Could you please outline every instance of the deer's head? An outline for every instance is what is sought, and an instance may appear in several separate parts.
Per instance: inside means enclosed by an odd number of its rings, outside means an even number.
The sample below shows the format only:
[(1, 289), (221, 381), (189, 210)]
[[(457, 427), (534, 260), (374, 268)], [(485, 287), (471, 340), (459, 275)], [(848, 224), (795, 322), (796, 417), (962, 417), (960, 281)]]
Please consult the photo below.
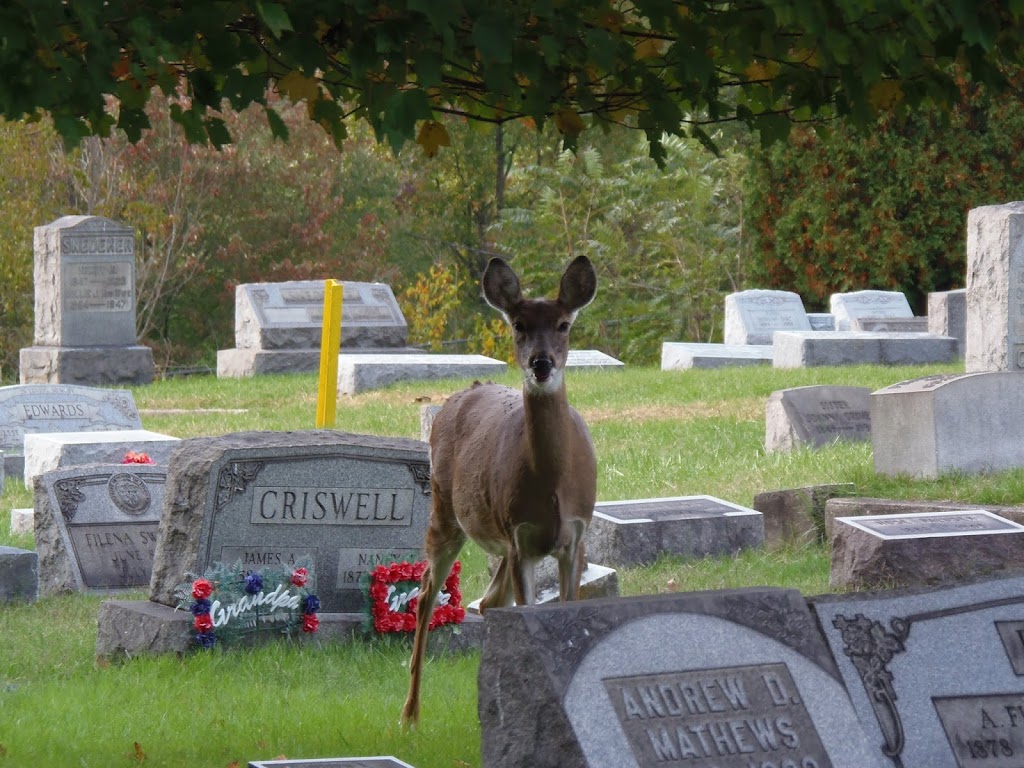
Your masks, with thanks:
[(488, 303), (503, 314), (513, 330), (513, 340), (517, 363), (523, 371), (527, 388), (538, 393), (559, 391), (563, 383), (563, 372), (569, 349), (569, 332), (579, 310), (591, 302), (596, 292), (596, 271), (586, 256), (579, 256), (569, 264), (561, 278), (557, 299), (527, 299), (523, 297), (519, 280), (509, 265), (499, 257), (491, 259), (482, 278), (483, 294)]

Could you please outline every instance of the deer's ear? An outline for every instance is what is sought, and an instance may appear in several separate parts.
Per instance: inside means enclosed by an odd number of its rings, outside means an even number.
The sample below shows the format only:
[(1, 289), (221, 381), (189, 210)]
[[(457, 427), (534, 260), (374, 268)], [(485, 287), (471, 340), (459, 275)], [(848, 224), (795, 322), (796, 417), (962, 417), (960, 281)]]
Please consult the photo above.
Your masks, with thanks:
[(495, 257), (490, 260), (484, 272), (482, 279), (482, 285), (484, 298), (491, 306), (500, 311), (507, 314), (522, 300), (522, 295), (519, 280), (509, 265), (501, 259)]
[(570, 311), (575, 312), (590, 303), (596, 294), (597, 280), (596, 272), (590, 260), (585, 256), (581, 255), (574, 259), (566, 269), (561, 279), (559, 288), (558, 301)]

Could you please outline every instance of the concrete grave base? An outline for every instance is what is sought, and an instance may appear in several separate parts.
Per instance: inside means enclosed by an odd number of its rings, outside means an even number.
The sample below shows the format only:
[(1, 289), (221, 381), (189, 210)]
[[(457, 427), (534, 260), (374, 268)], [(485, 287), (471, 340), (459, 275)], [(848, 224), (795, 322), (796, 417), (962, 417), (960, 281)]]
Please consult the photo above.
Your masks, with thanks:
[(940, 585), (1024, 570), (1024, 527), (983, 510), (954, 511), (875, 517), (837, 518), (834, 523), (830, 583), (831, 587), (867, 589)]
[(661, 371), (674, 370), (701, 369), (751, 365), (766, 365), (772, 362), (772, 347), (768, 345), (753, 345), (664, 342), (662, 346)]
[(865, 364), (882, 365), (903, 365), (945, 363), (957, 360), (957, 343), (955, 339), (923, 333), (867, 333), (848, 331), (815, 331), (799, 332), (777, 331), (773, 338), (773, 367), (778, 368), (792, 368)]
[[(320, 364), (320, 349), (273, 350), (234, 348), (217, 351), (217, 378), (244, 378), (258, 375), (284, 373), (303, 373), (318, 372)], [(394, 355), (401, 354), (421, 354), (421, 350), (410, 347), (340, 350), (340, 355), (374, 353)]]
[(21, 384), (75, 384), (79, 385), (148, 384), (153, 381), (155, 370), (151, 348), (143, 346), (107, 347), (54, 347), (34, 346), (20, 349), (19, 354), (19, 379)]
[(842, 483), (763, 492), (754, 496), (753, 507), (763, 515), (766, 549), (775, 550), (790, 546), (797, 547), (816, 542), (826, 540), (824, 521), (827, 502), (834, 497), (852, 493), (855, 487), (853, 483)]
[[(190, 612), (147, 600), (112, 600), (101, 603), (97, 620), (98, 631), (95, 652), (98, 657), (131, 657), (142, 654), (184, 653), (193, 649), (193, 617)], [(319, 613), (320, 623), (318, 631), (311, 634), (297, 633), (294, 637), (302, 643), (366, 640), (376, 636), (374, 632), (366, 628), (367, 616), (362, 613)], [(442, 626), (430, 633), (428, 648), (429, 653), (459, 652), (479, 648), (482, 641), (483, 619), (468, 613), (462, 624)], [(282, 638), (274, 633), (258, 633), (247, 637), (240, 643), (253, 645)]]
[(0, 546), (0, 603), (18, 601), (35, 602), (38, 592), (38, 557), (36, 552), (7, 546)]
[(65, 432), (25, 434), (25, 456), (24, 479), (26, 486), (31, 488), (36, 477), (45, 472), (82, 464), (120, 464), (128, 452), (145, 453), (158, 465), (166, 469), (171, 452), (181, 439), (171, 436), (145, 430), (116, 430), (100, 432)]
[(354, 394), (403, 381), (419, 381), (449, 378), (484, 378), (504, 375), (508, 367), (505, 362), (479, 355), (418, 354), (412, 355), (357, 354), (339, 355), (338, 372), (338, 394)]

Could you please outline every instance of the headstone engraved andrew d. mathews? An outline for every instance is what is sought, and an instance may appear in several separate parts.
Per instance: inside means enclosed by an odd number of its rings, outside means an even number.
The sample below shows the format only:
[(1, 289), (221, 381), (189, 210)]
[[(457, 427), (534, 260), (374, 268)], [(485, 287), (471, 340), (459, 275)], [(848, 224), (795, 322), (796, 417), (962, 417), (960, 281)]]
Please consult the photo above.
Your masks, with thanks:
[(326, 612), (360, 612), (367, 606), (362, 575), (380, 563), (420, 559), (429, 511), (430, 489), (427, 446), (419, 441), (358, 435), (323, 430), (306, 432), (253, 432), (184, 440), (171, 456), (167, 496), (175, 502), (164, 511), (151, 588), (152, 601), (174, 606), (174, 587), (216, 563), (239, 563), (250, 570), (293, 565), (305, 555), (314, 561), (318, 595)]
[(156, 547), (166, 471), (166, 467), (138, 464), (120, 465), (98, 464), (45, 473), (35, 480), (35, 538), (39, 561), (39, 595), (86, 590), (103, 592), (147, 587), (151, 578), (153, 555)]
[(814, 606), (861, 721), (879, 757), (892, 768), (979, 768), (983, 766), (1006, 768), (1024, 763), (1024, 578), (1016, 577), (928, 591), (837, 596), (814, 600)]
[(568, 603), (524, 609), (493, 609), (485, 614), (485, 636), (479, 683), (483, 767), (550, 768), (651, 768), (663, 765), (684, 765), (696, 768), (872, 768), (880, 765), (863, 736), (833, 662), (803, 599), (795, 591), (762, 588)]

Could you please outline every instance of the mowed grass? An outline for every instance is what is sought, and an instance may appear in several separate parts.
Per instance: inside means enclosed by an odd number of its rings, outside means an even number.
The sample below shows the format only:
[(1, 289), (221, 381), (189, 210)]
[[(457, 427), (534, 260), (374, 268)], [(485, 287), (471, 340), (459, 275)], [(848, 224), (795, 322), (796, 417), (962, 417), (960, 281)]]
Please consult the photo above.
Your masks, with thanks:
[[(115, 663), (95, 659), (96, 615), (101, 596), (71, 595), (0, 607), (0, 766), (120, 766), (230, 768), (258, 759), (393, 755), (420, 768), (475, 768), (480, 765), (480, 734), (476, 710), (477, 653), (431, 660), (425, 672), (422, 721), (416, 732), (404, 732), (396, 725), (407, 682), (408, 640), (385, 638), (368, 643), (276, 643), (252, 651), (198, 652), (182, 657), (142, 657)], [(569, 373), (569, 398), (589, 422), (599, 461), (599, 500), (611, 500), (706, 494), (749, 507), (760, 491), (824, 483), (853, 483), (857, 495), (1006, 504), (1024, 503), (1024, 471), (975, 476), (950, 475), (931, 482), (875, 476), (869, 444), (845, 444), (781, 454), (764, 451), (764, 405), (771, 391), (814, 384), (863, 386), (874, 390), (902, 380), (958, 370), (950, 366), (892, 368), (864, 367), (784, 370), (765, 367), (665, 373), (655, 369)], [(132, 390), (146, 429), (186, 438), (249, 430), (306, 430), (315, 427), (316, 377), (298, 375), (229, 380), (201, 377), (164, 381)], [(828, 553), (822, 544), (778, 552), (743, 552), (739, 556), (688, 560), (667, 555), (650, 567), (621, 569), (618, 577), (624, 595), (765, 585), (795, 588), (808, 595), (828, 592)], [(421, 406), (440, 403), (467, 381), (408, 384), (338, 400), (337, 430), (419, 438)], [(31, 494), (13, 477), (4, 484), (0, 545), (33, 548), (32, 536), (10, 536), (5, 523), (9, 508), (32, 506)], [(478, 597), (487, 581), (484, 556), (470, 544), (462, 554), (466, 599)]]

